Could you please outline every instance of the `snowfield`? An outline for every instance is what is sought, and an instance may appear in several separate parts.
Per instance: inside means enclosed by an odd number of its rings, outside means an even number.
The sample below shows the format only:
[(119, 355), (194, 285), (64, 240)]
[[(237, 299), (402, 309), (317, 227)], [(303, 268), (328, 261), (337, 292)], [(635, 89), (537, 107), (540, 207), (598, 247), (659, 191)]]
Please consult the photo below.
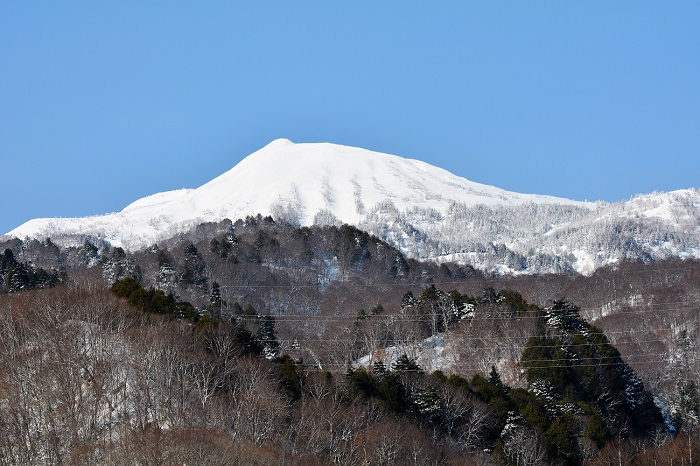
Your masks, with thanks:
[(411, 257), (436, 261), (457, 260), (496, 273), (537, 273), (573, 270), (588, 274), (598, 267), (624, 259), (650, 260), (661, 256), (700, 257), (700, 194), (697, 189), (644, 195), (616, 204), (583, 202), (548, 196), (516, 193), (473, 182), (423, 162), (357, 148), (326, 143), (295, 143), (279, 138), (247, 157), (230, 170), (196, 189), (184, 189), (159, 193), (137, 200), (117, 213), (79, 218), (49, 218), (32, 220), (7, 233), (9, 237), (42, 239), (49, 237), (63, 245), (81, 244), (86, 238), (102, 240), (129, 250), (144, 248), (204, 222), (215, 222), (228, 218), (233, 220), (259, 214), (295, 225), (336, 224), (348, 223), (377, 235)]

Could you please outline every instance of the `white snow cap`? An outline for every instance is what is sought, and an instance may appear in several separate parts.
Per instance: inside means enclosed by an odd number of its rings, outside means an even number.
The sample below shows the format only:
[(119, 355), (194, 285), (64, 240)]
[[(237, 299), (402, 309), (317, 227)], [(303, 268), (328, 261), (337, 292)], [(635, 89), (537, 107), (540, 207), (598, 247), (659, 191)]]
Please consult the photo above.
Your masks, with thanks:
[(520, 194), (473, 182), (423, 162), (358, 148), (327, 143), (294, 143), (287, 139), (276, 139), (244, 159), (230, 170), (200, 187), (159, 193), (135, 201), (118, 213), (81, 218), (34, 219), (9, 232), (11, 236), (40, 238), (64, 235), (94, 235), (128, 249), (142, 248), (201, 222), (218, 221), (227, 218), (234, 220), (255, 214), (270, 215), (303, 225), (311, 225), (319, 213), (332, 214), (338, 221), (356, 225), (365, 220), (375, 206), (392, 206), (401, 211), (415, 208), (434, 209), (444, 215), (452, 203), (498, 205), (517, 205), (525, 203), (548, 203), (587, 206), (591, 204), (548, 196)]

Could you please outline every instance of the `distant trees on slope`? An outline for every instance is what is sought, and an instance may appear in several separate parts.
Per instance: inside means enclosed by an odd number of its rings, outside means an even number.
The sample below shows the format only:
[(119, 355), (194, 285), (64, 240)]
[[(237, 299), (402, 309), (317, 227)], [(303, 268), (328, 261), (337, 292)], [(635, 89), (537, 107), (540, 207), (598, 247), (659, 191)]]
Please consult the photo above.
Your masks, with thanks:
[[(699, 364), (693, 349), (699, 338), (697, 262), (624, 263), (583, 278), (574, 274), (532, 277), (488, 277), (464, 266), (425, 264), (407, 258), (383, 241), (353, 227), (295, 228), (260, 217), (239, 222), (202, 225), (194, 232), (134, 254), (88, 241), (74, 248), (61, 249), (49, 242), (12, 241), (1, 256), (4, 270), (29, 261), (50, 270), (65, 267), (60, 287), (48, 290), (13, 289), (0, 299), (0, 408), (0, 457), (11, 463), (86, 463), (176, 461), (173, 452), (194, 463), (217, 457), (245, 463), (367, 464), (406, 462), (446, 464), (605, 464), (633, 459), (638, 464), (680, 464), (698, 456)], [(440, 350), (443, 356), (425, 357), (427, 345)], [(105, 293), (105, 282), (112, 284), (113, 293)], [(580, 309), (562, 296), (584, 304)]]
[(16, 260), (13, 251), (9, 248), (0, 254), (0, 294), (29, 290), (53, 287), (60, 283), (64, 277), (64, 272), (55, 270), (50, 272), (38, 267)]
[(535, 273), (560, 273), (576, 269), (590, 272), (599, 267), (623, 260), (646, 262), (682, 255), (696, 257), (700, 256), (700, 239), (695, 228), (700, 218), (700, 209), (688, 199), (677, 199), (673, 209), (669, 208), (669, 218), (662, 219), (640, 214), (643, 208), (651, 210), (664, 204), (663, 198), (652, 201), (640, 198), (629, 203), (612, 204), (592, 211), (588, 208), (568, 205), (527, 203), (520, 205), (487, 206), (453, 203), (444, 216), (431, 209), (415, 208), (409, 211), (402, 211), (392, 206), (375, 206), (359, 226), (418, 259), (434, 259), (443, 256), (468, 263), (485, 272), (503, 271)]
[[(467, 298), (429, 286), (418, 298), (405, 297), (404, 305), (417, 307), (415, 317), (441, 302), (476, 302), (473, 313), (442, 322), (443, 332), (454, 326), (473, 324), (481, 306), (518, 323), (536, 317), (536, 324), (519, 361), (528, 383), (517, 388), (503, 381), (497, 368), (469, 377), (437, 371), (428, 373), (406, 353), (387, 364), (377, 359), (371, 366), (350, 365), (328, 371), (293, 353), (271, 358), (264, 348), (275, 332), (244, 312), (234, 323), (212, 316), (192, 319), (159, 310), (141, 299), (156, 296), (129, 278), (115, 282), (111, 292), (65, 288), (1, 296), (0, 344), (6, 355), (0, 362), (3, 384), (0, 393), (0, 457), (8, 463), (37, 464), (79, 463), (99, 464), (230, 460), (247, 464), (393, 464), (413, 461), (419, 464), (593, 464), (613, 446), (643, 459), (647, 451), (638, 447), (659, 440), (654, 434), (663, 431), (660, 415), (643, 386), (602, 333), (579, 317), (576, 307), (562, 301), (545, 310), (533, 307), (512, 291), (486, 292), (482, 298)], [(382, 317), (384, 310), (376, 309), (360, 322)], [(668, 449), (671, 439), (658, 443)], [(249, 331), (251, 324), (265, 330)]]

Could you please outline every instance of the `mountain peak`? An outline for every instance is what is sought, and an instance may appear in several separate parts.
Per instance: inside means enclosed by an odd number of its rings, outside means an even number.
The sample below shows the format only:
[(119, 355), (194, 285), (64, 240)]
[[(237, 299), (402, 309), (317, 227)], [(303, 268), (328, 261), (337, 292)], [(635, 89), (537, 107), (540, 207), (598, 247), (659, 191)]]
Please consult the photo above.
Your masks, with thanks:
[(576, 205), (586, 204), (554, 197), (520, 194), (473, 182), (423, 162), (349, 146), (326, 143), (296, 143), (280, 137), (244, 159), (230, 170), (196, 189), (184, 189), (155, 194), (135, 201), (119, 213), (84, 218), (36, 219), (22, 225), (8, 234), (13, 236), (41, 238), (51, 236), (76, 237), (95, 236), (129, 249), (141, 248), (202, 222), (217, 221), (227, 218), (234, 220), (258, 213), (300, 225), (317, 224), (318, 216), (338, 222), (358, 225), (380, 209), (392, 208), (398, 211), (421, 210), (432, 211), (444, 216), (453, 204), (516, 205), (526, 203), (542, 203)]
[(159, 193), (137, 200), (118, 213), (80, 218), (33, 219), (8, 234), (20, 238), (51, 239), (60, 245), (80, 245), (87, 239), (99, 239), (134, 251), (172, 237), (202, 223), (243, 219), (250, 215), (270, 215), (277, 221), (299, 226), (352, 224), (398, 247), (409, 257), (466, 263), (490, 271), (521, 273), (555, 272), (573, 269), (586, 273), (624, 258), (643, 260), (671, 255), (682, 257), (700, 257), (700, 231), (697, 227), (700, 210), (697, 191), (649, 195), (618, 204), (590, 203), (548, 196), (516, 193), (474, 182), (424, 162), (355, 147), (326, 143), (295, 143), (287, 139), (276, 139), (243, 159), (234, 167), (200, 187)]
[(295, 143), (290, 140), (285, 138), (279, 138), (274, 140), (267, 144), (264, 148), (271, 148), (284, 145), (292, 145)]

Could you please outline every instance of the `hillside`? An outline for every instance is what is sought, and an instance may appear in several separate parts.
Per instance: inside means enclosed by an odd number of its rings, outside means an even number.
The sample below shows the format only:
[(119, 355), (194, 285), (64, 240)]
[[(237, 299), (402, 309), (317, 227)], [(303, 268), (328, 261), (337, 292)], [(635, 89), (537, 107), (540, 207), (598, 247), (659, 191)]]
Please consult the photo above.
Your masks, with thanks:
[(80, 218), (34, 219), (9, 232), (8, 237), (50, 239), (61, 245), (80, 245), (87, 239), (96, 242), (104, 241), (131, 251), (142, 249), (207, 222), (218, 222), (227, 218), (233, 221), (251, 215), (271, 216), (278, 222), (298, 226), (350, 224), (375, 235), (400, 250), (408, 257), (439, 262), (454, 262), (471, 265), (485, 272), (520, 274), (558, 273), (572, 271), (589, 274), (599, 267), (625, 260), (651, 261), (669, 257), (700, 257), (700, 191), (696, 189), (643, 195), (615, 204), (580, 202), (548, 196), (516, 193), (473, 182), (423, 162), (357, 148), (324, 143), (298, 144), (280, 139), (251, 154), (226, 173), (195, 189), (185, 189), (155, 194), (134, 202), (118, 213)]
[(693, 349), (700, 334), (697, 285), (700, 263), (691, 259), (625, 263), (600, 269), (591, 275), (486, 276), (469, 267), (411, 260), (385, 242), (351, 226), (293, 227), (258, 215), (235, 222), (208, 223), (141, 251), (131, 252), (102, 243), (65, 248), (50, 241), (14, 240), (0, 244), (0, 346), (6, 356), (0, 364), (0, 428), (0, 457), (12, 464), (188, 462), (213, 465), (223, 457), (234, 464), (376, 464), (414, 461), (420, 464), (604, 464), (619, 455), (650, 465), (663, 456), (677, 464), (700, 451), (696, 437), (700, 402), (697, 387), (699, 361)]

